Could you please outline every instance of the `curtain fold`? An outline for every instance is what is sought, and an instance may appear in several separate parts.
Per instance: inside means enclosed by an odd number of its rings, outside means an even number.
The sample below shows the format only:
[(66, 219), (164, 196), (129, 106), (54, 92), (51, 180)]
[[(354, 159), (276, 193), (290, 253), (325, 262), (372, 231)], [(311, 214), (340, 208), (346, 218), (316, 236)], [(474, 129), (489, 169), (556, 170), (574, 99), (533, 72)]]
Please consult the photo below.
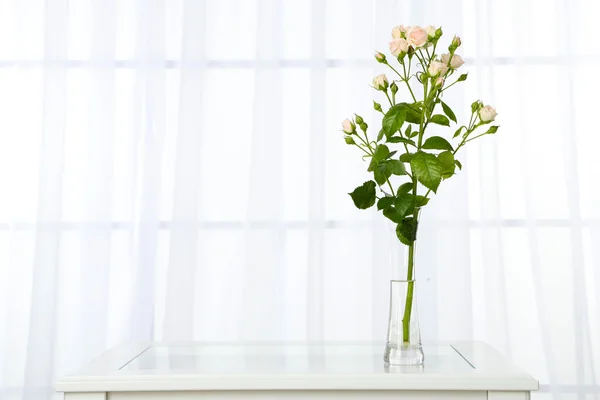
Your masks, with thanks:
[(202, 219), (201, 203), (203, 194), (199, 186), (203, 166), (201, 162), (204, 133), (202, 127), (202, 107), (206, 97), (205, 89), (206, 39), (205, 33), (206, 9), (204, 1), (185, 0), (183, 4), (181, 62), (179, 89), (179, 112), (177, 126), (176, 155), (175, 159), (172, 218), (173, 224), (170, 234), (169, 259), (167, 279), (165, 314), (163, 325), (163, 335), (166, 340), (191, 340), (194, 336), (194, 285), (199, 266), (199, 256), (203, 249), (197, 225), (198, 221)]
[[(417, 250), (418, 307), (424, 341), (486, 340), (540, 380), (543, 389), (534, 399), (599, 399), (600, 325), (600, 224), (595, 97), (600, 48), (594, 39), (600, 7), (595, 1), (489, 0), (314, 0), (307, 2), (288, 0), (6, 0), (0, 3), (0, 296), (0, 399), (52, 399), (54, 379), (77, 369), (105, 349), (124, 341), (375, 341), (385, 343), (390, 278), (397, 278), (404, 255), (391, 226), (375, 210), (355, 210), (347, 194), (370, 177), (356, 150), (343, 142), (339, 122), (355, 112), (366, 120), (374, 136), (382, 116), (372, 108), (372, 99), (386, 105), (387, 100), (369, 87), (372, 77), (387, 70), (371, 58), (374, 50), (386, 52), (392, 26), (399, 24), (441, 25), (448, 39), (454, 32), (462, 36), (467, 82), (443, 96), (463, 121), (472, 101), (479, 99), (498, 108), (499, 134), (480, 140), (458, 156), (465, 168), (445, 183), (423, 212)], [(409, 92), (401, 85), (398, 98), (408, 98)]]
[[(43, 70), (41, 138), (41, 147), (39, 151), (39, 183), (35, 229), (32, 236), (34, 253), (31, 277), (30, 304), (10, 304), (19, 300), (19, 296), (7, 299), (9, 306), (8, 314), (2, 323), (4, 331), (9, 330), (3, 346), (4, 353), (26, 359), (22, 377), (16, 378), (17, 395), (22, 392), (22, 397), (28, 399), (39, 398), (45, 395), (48, 387), (53, 384), (57, 342), (56, 334), (59, 311), (57, 307), (58, 300), (60, 261), (60, 233), (59, 222), (62, 218), (62, 206), (61, 197), (56, 192), (61, 190), (63, 183), (63, 152), (66, 112), (67, 69), (58, 63), (67, 57), (67, 26), (66, 21), (67, 1), (57, 0), (48, 2), (43, 18), (45, 25), (43, 59), (51, 65)], [(15, 329), (20, 333), (26, 335), (25, 352), (16, 354), (9, 349), (14, 344), (20, 345), (19, 340), (10, 341), (16, 336), (10, 330)], [(16, 313), (24, 311), (29, 322), (25, 329), (19, 329)], [(9, 359), (3, 363), (3, 372), (12, 367)], [(21, 267), (16, 263), (10, 263), (8, 271), (17, 274), (11, 269)], [(17, 326), (10, 326), (14, 320)]]

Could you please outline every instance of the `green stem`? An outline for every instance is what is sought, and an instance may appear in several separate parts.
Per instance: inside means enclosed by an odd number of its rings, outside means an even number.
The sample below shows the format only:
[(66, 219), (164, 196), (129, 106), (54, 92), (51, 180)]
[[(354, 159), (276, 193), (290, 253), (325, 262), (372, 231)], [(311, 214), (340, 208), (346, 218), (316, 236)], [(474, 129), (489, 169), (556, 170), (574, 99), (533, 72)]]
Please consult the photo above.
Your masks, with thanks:
[(386, 181), (391, 191), (392, 196), (396, 197), (395, 196), (395, 193), (390, 181), (389, 182), (389, 178), (387, 178)]
[(413, 54), (416, 56), (424, 71), (425, 70), (427, 69), (427, 65), (425, 65), (425, 62), (423, 58), (419, 56), (419, 55), (416, 50)]
[[(393, 70), (398, 76), (402, 78), (402, 75), (393, 67), (388, 63), (386, 62), (385, 64)], [(403, 66), (405, 65), (403, 64), (402, 64)]]
[[(410, 321), (412, 312), (412, 308), (414, 287), (414, 254), (415, 240), (408, 246), (407, 279), (407, 290), (403, 320), (402, 319), (403, 327), (403, 344), (407, 347), (410, 343)], [(413, 193), (416, 199), (418, 189), (417, 184), (417, 179), (413, 175)], [(418, 215), (415, 201), (413, 209), (413, 217), (418, 220)]]
[(407, 347), (410, 343), (410, 322), (412, 310), (412, 306), (414, 293), (414, 282), (413, 278), (414, 264), (414, 252), (415, 242), (412, 242), (408, 247), (408, 254), (407, 289), (407, 294), (403, 319), (403, 344)]
[(357, 133), (356, 136), (357, 138), (361, 140), (361, 141), (370, 151), (369, 155), (372, 155), (372, 150), (369, 144)]
[(487, 134), (489, 133), (484, 133), (479, 135), (478, 135), (474, 137), (470, 138), (469, 139), (464, 142), (467, 143), (471, 141)]
[(424, 88), (424, 92), (423, 109), (421, 116), (420, 126), (419, 131), (418, 146), (418, 150), (420, 150), (422, 145), (422, 141), (424, 134), (424, 123), (427, 106), (427, 102), (426, 101), (428, 96), (427, 93), (427, 87), (428, 85), (426, 80), (423, 84)]
[(390, 104), (390, 106), (393, 106), (394, 105), (392, 101), (387, 92), (387, 90), (385, 91), (384, 92)]
[[(410, 345), (410, 323), (414, 293), (414, 252), (415, 240), (408, 247), (407, 293), (406, 297), (404, 314), (402, 322), (403, 326), (403, 345), (406, 346)], [(421, 113), (421, 119), (419, 127), (419, 134), (417, 150), (421, 149), (424, 132), (427, 125), (425, 119), (427, 107), (428, 93), (428, 85), (426, 80), (423, 84), (424, 88), (423, 97), (423, 109)], [(416, 197), (418, 193), (417, 181), (416, 176), (413, 175), (413, 195)], [(417, 206), (415, 201), (413, 208), (413, 217), (418, 220)]]
[(402, 64), (403, 68), (404, 76), (403, 80), (406, 84), (415, 103), (417, 102), (416, 97), (413, 92), (408, 80), (408, 77), (405, 65), (404, 63)]
[(371, 156), (372, 154), (370, 153), (362, 147), (360, 145), (356, 144), (355, 144), (355, 146), (364, 152), (368, 155)]
[(440, 92), (442, 92), (448, 89), (459, 82), (458, 80), (440, 90)]

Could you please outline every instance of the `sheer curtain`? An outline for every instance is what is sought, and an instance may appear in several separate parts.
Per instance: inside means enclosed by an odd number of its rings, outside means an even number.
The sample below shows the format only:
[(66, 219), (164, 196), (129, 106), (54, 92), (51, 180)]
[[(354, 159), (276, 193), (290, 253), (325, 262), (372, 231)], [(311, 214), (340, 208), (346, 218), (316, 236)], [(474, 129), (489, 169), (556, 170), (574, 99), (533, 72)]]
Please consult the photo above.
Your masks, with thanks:
[(393, 242), (383, 218), (373, 211), (357, 211), (346, 194), (368, 177), (357, 153), (343, 143), (338, 123), (356, 110), (374, 128), (379, 122), (370, 102), (379, 96), (368, 85), (372, 76), (385, 71), (371, 58), (372, 49), (386, 50), (391, 27), (398, 24), (434, 24), (462, 35), (469, 79), (447, 99), (461, 119), (477, 97), (497, 107), (502, 128), (497, 136), (477, 142), (463, 157), (465, 169), (443, 186), (424, 214), (418, 251), (419, 307), (424, 340), (485, 340), (542, 381), (541, 399), (600, 399), (600, 199), (596, 95), (599, 91), (600, 42), (594, 39), (600, 8), (596, 1), (488, 0), (311, 0), (0, 0), (0, 399), (50, 399), (55, 377), (72, 371), (108, 347), (130, 340), (380, 341), (384, 339)]

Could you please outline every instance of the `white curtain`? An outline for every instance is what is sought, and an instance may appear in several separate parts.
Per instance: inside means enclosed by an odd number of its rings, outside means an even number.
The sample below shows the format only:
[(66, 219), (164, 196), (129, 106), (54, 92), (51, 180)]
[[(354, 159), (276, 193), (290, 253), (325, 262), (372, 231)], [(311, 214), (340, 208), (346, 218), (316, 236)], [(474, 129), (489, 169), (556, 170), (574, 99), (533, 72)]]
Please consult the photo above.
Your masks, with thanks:
[(540, 380), (543, 388), (537, 399), (599, 399), (600, 384), (600, 177), (597, 95), (600, 91), (600, 41), (596, 40), (600, 6), (596, 0), (311, 0), (1, 0), (0, 5), (0, 399), (50, 399), (54, 379), (77, 368), (107, 348), (127, 340), (272, 341), (377, 341), (383, 344), (386, 326), (391, 245), (389, 227), (379, 213), (355, 210), (347, 193), (369, 177), (356, 149), (343, 144), (339, 121), (358, 111), (374, 129), (379, 123), (370, 101), (383, 99), (368, 86), (373, 75), (386, 71), (371, 58), (373, 49), (386, 50), (392, 25), (441, 24), (447, 36), (461, 34), (469, 79), (446, 98), (463, 120), (471, 102), (479, 98), (499, 109), (500, 133), (476, 142), (463, 156), (464, 171), (445, 183), (423, 214), (417, 264), (419, 310), (424, 341), (481, 340), (489, 342)]

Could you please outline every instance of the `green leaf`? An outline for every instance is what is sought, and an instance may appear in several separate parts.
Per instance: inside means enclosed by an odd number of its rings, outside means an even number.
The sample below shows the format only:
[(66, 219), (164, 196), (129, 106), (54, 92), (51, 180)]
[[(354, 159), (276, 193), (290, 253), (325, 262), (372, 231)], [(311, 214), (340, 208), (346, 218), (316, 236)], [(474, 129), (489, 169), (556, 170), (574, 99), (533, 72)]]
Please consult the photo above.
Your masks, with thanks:
[(451, 144), (445, 139), (439, 136), (432, 136), (425, 141), (422, 146), (423, 149), (446, 150), (453, 150), (453, 148)]
[(398, 223), (396, 227), (396, 233), (397, 237), (401, 243), (406, 244), (404, 245), (410, 246), (413, 242), (404, 237), (401, 231), (401, 223)]
[(441, 114), (438, 114), (434, 115), (430, 118), (430, 122), (440, 125), (446, 126), (450, 126), (450, 123), (447, 117)]
[(456, 117), (453, 111), (452, 110), (445, 102), (441, 101), (441, 104), (444, 112), (448, 118), (456, 123), (457, 121)]
[(383, 210), (383, 215), (387, 218), (396, 223), (400, 223), (403, 219), (403, 216), (399, 213), (398, 213), (394, 207), (390, 207)]
[(386, 156), (386, 159), (389, 159), (393, 157), (397, 152), (396, 150), (391, 152)]
[(468, 73), (466, 73), (461, 75), (460, 75), (458, 79), (457, 78), (457, 82), (466, 81), (467, 77), (468, 77)]
[(417, 124), (420, 124), (422, 119), (421, 110), (419, 107), (414, 104), (403, 103), (399, 103), (405, 105), (407, 111), (406, 112), (406, 122)]
[(413, 138), (417, 136), (418, 136), (419, 132), (419, 130), (415, 130), (411, 132), (410, 135), (408, 135), (409, 138)]
[(435, 193), (440, 183), (442, 175), (442, 167), (435, 155), (420, 151), (415, 153), (410, 162), (413, 173), (417, 178), (419, 182), (429, 189), (430, 189)]
[(404, 138), (397, 136), (392, 136), (394, 137), (389, 137), (387, 140), (388, 143), (403, 143), (411, 145), (415, 147), (417, 147), (416, 146), (415, 142), (409, 139)]
[(462, 126), (460, 127), (456, 130), (456, 131), (453, 136), (453, 138), (455, 138), (460, 135), (462, 129), (466, 127)]
[(403, 162), (410, 163), (413, 155), (413, 153), (403, 153), (399, 158), (399, 160)]
[(455, 159), (454, 161), (455, 165), (459, 167), (459, 169), (463, 170), (462, 169), (462, 165), (460, 161)]
[(412, 190), (413, 190), (413, 184), (412, 182), (408, 182), (399, 186), (396, 193), (397, 196), (408, 193)]
[(376, 196), (376, 183), (370, 180), (358, 187), (351, 193), (349, 193), (356, 207), (360, 209), (367, 209), (375, 204)]
[(377, 209), (380, 210), (388, 208), (392, 206), (395, 200), (395, 198), (390, 196), (386, 196), (379, 199), (377, 203)]
[(490, 126), (490, 128), (484, 133), (487, 134), (492, 134), (496, 133), (499, 127), (500, 126)]
[(391, 175), (391, 171), (387, 168), (387, 166), (386, 162), (379, 162), (376, 167), (374, 172), (374, 176), (375, 180), (379, 185), (383, 185)]
[(427, 205), (430, 199), (426, 197), (421, 195), (417, 195), (416, 198), (416, 203), (417, 207), (421, 207)]
[(382, 160), (386, 158), (390, 152), (388, 147), (384, 144), (380, 144), (379, 146), (378, 144), (373, 155), (373, 161), (377, 162)]
[(371, 160), (368, 167), (367, 171), (370, 172), (371, 172), (375, 171), (376, 165), (377, 167), (378, 162), (373, 159), (371, 159)]
[(455, 168), (454, 157), (451, 151), (444, 151), (438, 155), (438, 159), (442, 167), (442, 177), (445, 179), (450, 177), (454, 174)]
[(409, 124), (405, 131), (405, 136), (409, 138), (411, 137), (412, 129), (412, 125)]
[(384, 128), (380, 129), (379, 134), (378, 132), (377, 140), (378, 142), (381, 141), (385, 133), (383, 129)]
[(407, 112), (406, 103), (400, 103), (390, 108), (383, 118), (382, 124), (382, 128), (388, 137), (392, 136), (395, 132), (399, 131), (403, 124), (406, 118)]
[(401, 161), (397, 160), (388, 160), (386, 161), (387, 165), (387, 168), (392, 174), (397, 175), (405, 175), (406, 173), (406, 169), (404, 165)]
[(416, 203), (415, 198), (412, 194), (403, 194), (397, 196), (394, 205), (397, 212), (403, 217), (407, 215), (407, 214), (411, 214), (414, 208)]
[(416, 239), (418, 225), (416, 220), (412, 217), (408, 217), (403, 219), (399, 226), (399, 230), (402, 236), (410, 242), (414, 242)]

